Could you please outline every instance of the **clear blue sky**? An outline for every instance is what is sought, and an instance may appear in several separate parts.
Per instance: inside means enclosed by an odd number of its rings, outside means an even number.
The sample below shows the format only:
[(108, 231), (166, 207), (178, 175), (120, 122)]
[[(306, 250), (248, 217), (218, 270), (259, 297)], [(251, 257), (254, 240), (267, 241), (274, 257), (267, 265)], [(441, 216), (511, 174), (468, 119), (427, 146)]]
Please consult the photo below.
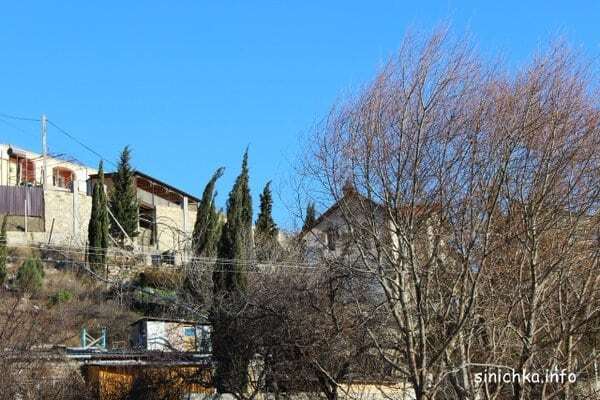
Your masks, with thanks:
[[(561, 34), (594, 56), (600, 48), (600, 1), (497, 1), (304, 1), (293, 2), (228, 1), (60, 2), (4, 2), (0, 18), (0, 113), (37, 117), (43, 113), (102, 154), (114, 159), (125, 144), (133, 146), (135, 167), (199, 196), (206, 181), (218, 165), (228, 168), (219, 185), (219, 203), (223, 205), (239, 166), (243, 149), (250, 144), (251, 183), (255, 205), (265, 181), (284, 179), (289, 171), (288, 159), (298, 147), (298, 135), (307, 132), (339, 96), (369, 79), (386, 58), (396, 50), (406, 29), (430, 30), (440, 22), (450, 22), (457, 32), (469, 31), (485, 52), (502, 52), (511, 62), (520, 63), (547, 38)], [(0, 140), (39, 151), (39, 127), (34, 123), (10, 121), (16, 128), (0, 122)], [(50, 128), (50, 151), (69, 154), (94, 166), (98, 159)], [(277, 197), (274, 212), (277, 222), (290, 227), (287, 212)]]

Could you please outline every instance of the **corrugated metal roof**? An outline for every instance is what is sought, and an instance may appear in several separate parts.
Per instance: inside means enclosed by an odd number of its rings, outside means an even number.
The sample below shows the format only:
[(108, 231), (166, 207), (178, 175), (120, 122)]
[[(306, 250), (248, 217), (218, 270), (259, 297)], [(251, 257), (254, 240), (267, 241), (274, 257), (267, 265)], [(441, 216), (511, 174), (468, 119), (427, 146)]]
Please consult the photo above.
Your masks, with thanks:
[(144, 317), (137, 320), (131, 324), (129, 325), (134, 325), (142, 321), (166, 322), (169, 323), (177, 323), (195, 325), (210, 325), (207, 323), (203, 323), (198, 321), (181, 319), (162, 318), (154, 317)]

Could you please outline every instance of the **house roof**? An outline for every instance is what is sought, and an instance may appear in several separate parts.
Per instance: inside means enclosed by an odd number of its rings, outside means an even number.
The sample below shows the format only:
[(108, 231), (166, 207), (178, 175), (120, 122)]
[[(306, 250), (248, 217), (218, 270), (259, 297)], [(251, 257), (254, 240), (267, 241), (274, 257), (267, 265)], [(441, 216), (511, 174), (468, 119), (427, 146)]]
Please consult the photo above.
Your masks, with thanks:
[[(171, 191), (187, 197), (191, 200), (196, 202), (200, 202), (199, 198), (193, 195), (175, 187), (165, 182), (151, 176), (140, 171), (136, 170), (134, 172), (134, 176), (140, 177), (164, 187)], [(105, 178), (113, 178), (111, 177), (117, 173), (116, 172), (104, 173)], [(92, 180), (93, 179), (98, 177), (98, 174), (89, 175)]]
[(144, 317), (137, 320), (131, 324), (129, 325), (134, 325), (140, 322), (147, 321), (159, 322), (176, 323), (194, 325), (206, 325), (206, 323), (202, 323), (198, 321), (181, 319), (166, 318), (150, 317)]
[[(301, 238), (330, 216), (344, 204), (353, 199), (369, 203), (376, 209), (378, 208), (382, 208), (382, 205), (367, 197), (361, 194), (353, 188), (345, 188), (343, 196), (318, 217), (313, 224), (305, 228), (301, 233)], [(438, 210), (440, 209), (439, 205), (433, 204), (435, 205), (415, 205), (414, 208), (416, 215), (422, 215), (429, 210)], [(410, 210), (409, 206), (400, 208), (400, 210)]]

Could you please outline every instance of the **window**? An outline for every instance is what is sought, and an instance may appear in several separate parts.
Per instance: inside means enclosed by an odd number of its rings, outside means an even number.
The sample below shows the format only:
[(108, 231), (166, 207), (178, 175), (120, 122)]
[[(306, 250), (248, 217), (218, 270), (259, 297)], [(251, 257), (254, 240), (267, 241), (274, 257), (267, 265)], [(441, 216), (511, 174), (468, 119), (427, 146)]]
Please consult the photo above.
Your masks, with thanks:
[(185, 327), (184, 332), (184, 336), (191, 337), (195, 336), (195, 328), (193, 327)]
[(73, 189), (73, 172), (69, 169), (62, 167), (54, 167), (53, 170), (53, 186), (68, 189)]
[(11, 167), (11, 175), (14, 173), (15, 184), (20, 185), (30, 185), (35, 184), (35, 167), (33, 161), (28, 159), (11, 156), (10, 161), (15, 167)]

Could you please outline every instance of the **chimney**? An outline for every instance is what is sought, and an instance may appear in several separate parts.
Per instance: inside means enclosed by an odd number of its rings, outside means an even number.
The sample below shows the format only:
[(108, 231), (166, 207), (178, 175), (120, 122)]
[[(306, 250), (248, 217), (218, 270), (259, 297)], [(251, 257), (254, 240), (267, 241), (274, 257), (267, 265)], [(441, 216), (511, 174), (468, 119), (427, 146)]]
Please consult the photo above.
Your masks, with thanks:
[(342, 188), (343, 196), (346, 197), (357, 192), (356, 191), (354, 184), (350, 178), (347, 178)]

